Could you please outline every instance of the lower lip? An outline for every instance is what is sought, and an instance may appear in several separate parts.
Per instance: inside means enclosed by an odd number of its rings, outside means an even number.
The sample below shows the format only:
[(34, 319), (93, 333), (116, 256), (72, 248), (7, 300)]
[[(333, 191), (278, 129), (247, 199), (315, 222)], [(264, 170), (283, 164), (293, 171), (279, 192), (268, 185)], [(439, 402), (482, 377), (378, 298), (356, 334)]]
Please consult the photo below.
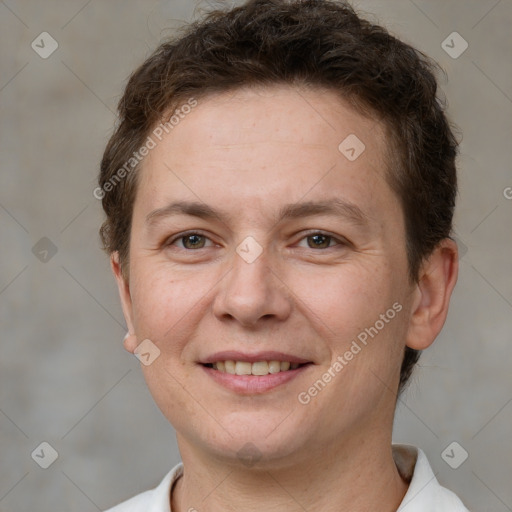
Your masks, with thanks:
[(218, 383), (226, 388), (241, 394), (261, 394), (293, 380), (306, 371), (310, 364), (306, 364), (295, 369), (262, 376), (229, 374), (229, 373), (219, 371), (209, 367), (202, 366), (207, 375)]

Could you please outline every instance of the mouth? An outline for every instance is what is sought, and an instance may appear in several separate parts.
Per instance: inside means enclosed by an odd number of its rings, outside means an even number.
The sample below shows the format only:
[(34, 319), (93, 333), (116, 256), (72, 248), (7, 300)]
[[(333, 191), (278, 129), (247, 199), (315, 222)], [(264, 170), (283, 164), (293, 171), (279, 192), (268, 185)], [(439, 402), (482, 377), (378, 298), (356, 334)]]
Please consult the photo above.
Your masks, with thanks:
[(296, 378), (314, 364), (313, 362), (287, 354), (272, 352), (266, 352), (255, 354), (244, 354), (240, 352), (230, 351), (215, 354), (200, 363), (208, 376), (223, 387), (242, 395), (255, 394), (260, 394), (284, 385)]
[(226, 360), (203, 364), (206, 367), (224, 373), (241, 376), (243, 375), (262, 376), (295, 370), (303, 366), (313, 364), (309, 362), (300, 364), (295, 362), (274, 360), (266, 361), (258, 361), (254, 362), (244, 361)]

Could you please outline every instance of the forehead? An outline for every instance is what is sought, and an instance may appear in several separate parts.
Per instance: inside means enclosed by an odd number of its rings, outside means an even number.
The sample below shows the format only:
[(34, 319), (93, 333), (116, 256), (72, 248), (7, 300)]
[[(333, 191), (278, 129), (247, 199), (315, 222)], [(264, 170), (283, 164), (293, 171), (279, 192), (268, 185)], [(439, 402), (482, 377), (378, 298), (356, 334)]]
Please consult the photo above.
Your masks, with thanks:
[[(185, 144), (189, 147), (204, 145), (209, 149), (241, 151), (255, 149), (257, 145), (271, 142), (280, 146), (280, 150), (296, 152), (298, 145), (306, 150), (333, 151), (339, 156), (339, 144), (350, 134), (365, 140), (366, 156), (383, 152), (386, 142), (382, 123), (375, 118), (364, 116), (355, 110), (349, 102), (333, 91), (322, 88), (276, 85), (247, 87), (231, 91), (211, 94), (198, 100), (195, 108), (185, 110), (190, 99), (181, 103), (177, 109), (187, 113), (172, 117), (174, 125), (163, 134), (169, 149)], [(198, 154), (188, 154), (187, 158), (192, 158)]]
[(197, 106), (191, 109), (159, 140), (143, 162), (136, 201), (144, 209), (162, 207), (170, 201), (183, 198), (226, 206), (243, 207), (244, 211), (261, 210), (277, 202), (324, 199), (337, 193), (341, 194), (353, 203), (366, 203), (371, 217), (372, 198), (390, 199), (391, 192), (385, 178), (386, 168), (386, 140), (383, 127), (378, 120), (362, 116), (335, 92), (322, 89), (273, 86), (241, 89), (208, 96), (197, 100)]

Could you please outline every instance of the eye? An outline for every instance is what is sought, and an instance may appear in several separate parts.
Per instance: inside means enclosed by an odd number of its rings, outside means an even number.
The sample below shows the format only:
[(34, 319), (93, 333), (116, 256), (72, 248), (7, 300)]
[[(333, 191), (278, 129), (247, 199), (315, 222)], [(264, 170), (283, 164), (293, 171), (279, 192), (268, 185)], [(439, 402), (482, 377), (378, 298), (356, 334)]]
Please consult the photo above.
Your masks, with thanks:
[[(343, 241), (339, 240), (328, 234), (320, 232), (316, 232), (308, 234), (300, 240), (307, 240), (308, 248), (317, 249), (324, 249), (332, 247), (334, 245), (347, 245)], [(331, 246), (331, 242), (336, 242), (334, 243)]]
[[(177, 246), (181, 249), (190, 251), (213, 246), (214, 244), (210, 239), (200, 232), (190, 232), (186, 233), (183, 233), (173, 238), (164, 245), (169, 246)], [(327, 249), (337, 245), (346, 246), (348, 243), (324, 232), (311, 232), (311, 233), (303, 237), (300, 241), (298, 245), (304, 247), (303, 242), (305, 240), (309, 249)]]
[(188, 232), (190, 233), (181, 234), (173, 239), (166, 243), (167, 246), (175, 245), (178, 243), (182, 243), (181, 249), (189, 250), (200, 249), (206, 247), (206, 242), (211, 240), (202, 234), (197, 232)]

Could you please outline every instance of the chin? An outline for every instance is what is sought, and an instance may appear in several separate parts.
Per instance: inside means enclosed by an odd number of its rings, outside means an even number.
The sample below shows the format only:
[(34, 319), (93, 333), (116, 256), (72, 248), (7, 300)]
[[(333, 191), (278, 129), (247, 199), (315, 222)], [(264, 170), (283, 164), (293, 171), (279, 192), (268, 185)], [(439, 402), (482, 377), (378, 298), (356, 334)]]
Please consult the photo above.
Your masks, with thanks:
[[(259, 469), (274, 469), (293, 465), (303, 457), (307, 458), (311, 456), (307, 434), (301, 425), (291, 425), (280, 417), (278, 421), (271, 421), (271, 417), (258, 422), (254, 414), (244, 417), (237, 417), (235, 424), (229, 424), (229, 428), (225, 430), (217, 424), (211, 426), (212, 430), (208, 432), (198, 433), (199, 440), (196, 438), (203, 447), (202, 451), (207, 452), (217, 459), (228, 465)], [(225, 419), (222, 424), (228, 424)]]

